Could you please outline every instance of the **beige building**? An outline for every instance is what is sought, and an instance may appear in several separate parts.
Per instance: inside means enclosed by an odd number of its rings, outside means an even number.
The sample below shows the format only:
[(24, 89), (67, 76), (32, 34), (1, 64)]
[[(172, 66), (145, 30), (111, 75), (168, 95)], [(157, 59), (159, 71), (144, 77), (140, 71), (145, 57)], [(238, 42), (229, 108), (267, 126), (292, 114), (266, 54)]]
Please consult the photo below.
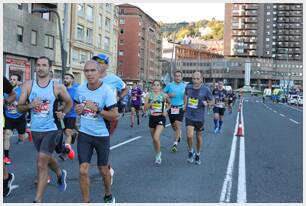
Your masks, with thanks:
[[(82, 71), (85, 63), (88, 60), (94, 55), (101, 53), (104, 53), (110, 56), (110, 61), (109, 72), (116, 73), (117, 71), (117, 52), (118, 30), (118, 10), (116, 5), (108, 3), (99, 4), (87, 3), (71, 4), (65, 3), (67, 4), (58, 4), (58, 11), (61, 17), (63, 26), (64, 40), (64, 44), (67, 51), (67, 70), (74, 73), (76, 77), (76, 82), (80, 82), (84, 80), (84, 76)], [(61, 77), (61, 62), (60, 43), (59, 38), (57, 38), (56, 45), (55, 66), (54, 71), (55, 77)]]

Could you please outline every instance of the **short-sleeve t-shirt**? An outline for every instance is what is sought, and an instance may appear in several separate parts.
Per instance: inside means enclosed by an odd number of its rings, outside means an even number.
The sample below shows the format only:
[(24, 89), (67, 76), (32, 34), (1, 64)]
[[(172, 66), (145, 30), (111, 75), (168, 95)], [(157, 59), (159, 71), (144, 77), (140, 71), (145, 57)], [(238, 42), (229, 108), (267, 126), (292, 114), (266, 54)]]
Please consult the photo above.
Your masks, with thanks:
[(126, 86), (126, 84), (122, 81), (123, 80), (116, 75), (111, 73), (110, 73), (108, 74), (103, 78), (101, 80), (109, 86), (110, 86), (110, 87), (116, 96), (117, 96), (118, 91), (120, 93)]
[[(108, 85), (103, 83), (100, 87), (95, 90), (90, 90), (87, 86), (87, 82), (80, 85), (77, 89), (74, 98), (75, 101), (84, 105), (85, 105), (87, 101), (91, 101), (98, 106), (99, 110), (103, 110), (105, 108), (109, 109), (115, 106), (117, 102), (116, 97), (112, 91), (112, 90)], [(96, 113), (88, 108), (84, 107), (83, 113), (81, 114), (80, 125), (80, 131), (89, 135), (97, 137), (109, 137), (109, 132), (106, 126), (106, 124), (102, 116)]]
[(141, 100), (142, 90), (140, 88), (136, 87), (137, 88), (132, 88), (131, 91), (131, 104), (134, 106), (140, 106), (141, 104)]
[[(4, 108), (5, 112), (5, 116), (9, 118), (17, 119), (24, 116), (24, 113), (19, 113), (17, 109), (18, 103), (21, 93), (21, 87), (17, 87), (13, 90), (16, 92), (16, 97), (15, 101), (5, 106), (7, 107)], [(3, 94), (5, 98), (7, 98), (9, 94), (5, 93)]]
[(178, 85), (176, 82), (172, 82), (168, 84), (167, 85), (164, 89), (164, 92), (167, 94), (171, 93), (175, 93), (175, 96), (170, 98), (171, 105), (176, 106), (183, 106), (184, 102), (184, 94), (186, 86), (183, 82), (178, 83)]
[(212, 100), (213, 98), (212, 94), (210, 89), (204, 85), (203, 85), (198, 89), (194, 89), (192, 84), (188, 85), (187, 84), (185, 91), (185, 95), (187, 96), (186, 115), (185, 117), (190, 120), (195, 121), (204, 122), (205, 111), (205, 107), (203, 103), (204, 100)]

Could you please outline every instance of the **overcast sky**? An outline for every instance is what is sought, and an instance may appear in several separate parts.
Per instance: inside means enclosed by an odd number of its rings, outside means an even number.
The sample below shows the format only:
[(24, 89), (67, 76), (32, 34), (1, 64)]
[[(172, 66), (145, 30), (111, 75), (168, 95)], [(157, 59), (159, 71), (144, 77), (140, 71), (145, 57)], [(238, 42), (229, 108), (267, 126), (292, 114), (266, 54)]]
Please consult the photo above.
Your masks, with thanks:
[(225, 3), (129, 3), (136, 6), (140, 8), (155, 20), (157, 21), (161, 21), (165, 23), (169, 23), (185, 21), (189, 22), (194, 21), (205, 19), (210, 20), (214, 18), (218, 20), (224, 20), (224, 11)]

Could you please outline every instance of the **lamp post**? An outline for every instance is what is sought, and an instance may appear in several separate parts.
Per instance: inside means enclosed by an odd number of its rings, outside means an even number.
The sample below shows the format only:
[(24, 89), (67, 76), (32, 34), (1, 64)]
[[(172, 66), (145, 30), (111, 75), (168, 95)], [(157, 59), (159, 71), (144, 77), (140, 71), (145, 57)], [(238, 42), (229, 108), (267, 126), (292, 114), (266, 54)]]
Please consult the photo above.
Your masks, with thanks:
[(58, 12), (56, 10), (43, 8), (37, 8), (32, 10), (32, 13), (49, 13), (53, 12), (57, 16), (59, 31), (60, 40), (61, 52), (62, 70), (62, 81), (64, 80), (65, 72), (66, 72), (67, 54), (66, 50), (64, 49), (62, 33), (60, 20), (60, 16)]

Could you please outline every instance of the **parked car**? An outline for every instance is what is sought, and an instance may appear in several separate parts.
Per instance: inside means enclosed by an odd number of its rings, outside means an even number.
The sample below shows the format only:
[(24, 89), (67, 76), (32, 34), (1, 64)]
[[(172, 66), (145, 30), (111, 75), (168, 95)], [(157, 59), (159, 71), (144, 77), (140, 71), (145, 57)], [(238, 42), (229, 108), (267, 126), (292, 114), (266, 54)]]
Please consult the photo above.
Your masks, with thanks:
[(288, 98), (288, 104), (291, 105), (298, 105), (298, 95), (290, 95)]
[(298, 104), (299, 106), (303, 106), (303, 96), (298, 96)]

